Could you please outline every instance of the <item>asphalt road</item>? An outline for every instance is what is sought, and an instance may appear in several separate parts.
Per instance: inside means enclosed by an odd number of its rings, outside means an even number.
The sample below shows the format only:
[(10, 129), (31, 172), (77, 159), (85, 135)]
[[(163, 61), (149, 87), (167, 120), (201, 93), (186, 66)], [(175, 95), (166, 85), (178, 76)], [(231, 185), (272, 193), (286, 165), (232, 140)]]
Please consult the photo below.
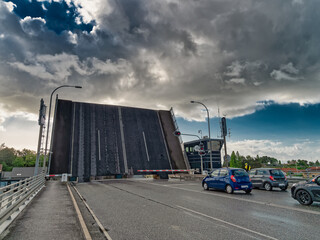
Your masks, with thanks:
[(308, 207), (302, 206), (296, 201), (290, 197), (290, 191), (283, 192), (279, 190), (270, 192), (255, 189), (248, 195), (243, 192), (237, 192), (231, 195), (221, 192), (212, 190), (208, 191), (203, 190), (200, 182), (171, 180), (135, 179), (124, 179), (120, 180), (110, 180), (79, 184), (76, 187), (106, 229), (113, 240), (124, 239), (185, 239), (238, 239), (320, 239), (320, 204), (314, 204)]

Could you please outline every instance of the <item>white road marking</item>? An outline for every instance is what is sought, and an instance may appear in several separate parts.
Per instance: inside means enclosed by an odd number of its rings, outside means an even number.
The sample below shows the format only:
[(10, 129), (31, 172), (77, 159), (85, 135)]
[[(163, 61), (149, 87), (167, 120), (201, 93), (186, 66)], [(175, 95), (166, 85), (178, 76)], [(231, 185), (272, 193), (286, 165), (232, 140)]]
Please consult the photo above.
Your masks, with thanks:
[(92, 240), (91, 236), (86, 225), (81, 213), (74, 197), (70, 189), (69, 184), (67, 184), (67, 187), (72, 200), (74, 206), (80, 223), (84, 236), (86, 240)]
[(178, 183), (174, 183), (176, 184), (165, 184), (162, 186), (170, 186), (175, 185), (182, 186), (180, 185), (186, 186), (187, 185), (194, 186), (198, 186), (198, 184), (185, 184), (179, 183), (181, 184)]
[(155, 185), (169, 188), (176, 189), (203, 194), (218, 196), (218, 197), (231, 199), (241, 201), (253, 203), (261, 205), (275, 207), (290, 210), (307, 213), (311, 214), (320, 215), (320, 212), (304, 209), (295, 208), (293, 207), (280, 205), (268, 202), (264, 202), (246, 199), (238, 198), (227, 195), (223, 195), (217, 194), (213, 192), (206, 192), (189, 189), (178, 187), (166, 185), (156, 184), (157, 183), (144, 182), (147, 184)]
[(277, 240), (277, 238), (274, 238), (270, 236), (257, 232), (241, 226), (225, 221), (221, 219), (216, 218), (202, 213), (189, 209), (178, 205), (175, 206), (186, 211), (191, 212), (195, 214), (203, 216), (207, 218), (212, 219), (219, 222), (229, 225), (233, 227), (235, 227), (257, 235), (270, 239)]
[(87, 208), (98, 225), (100, 229), (103, 233), (105, 236), (107, 240), (112, 240), (110, 236), (99, 220), (96, 216), (93, 211), (86, 202), (78, 190), (75, 186), (73, 186), (75, 190)]

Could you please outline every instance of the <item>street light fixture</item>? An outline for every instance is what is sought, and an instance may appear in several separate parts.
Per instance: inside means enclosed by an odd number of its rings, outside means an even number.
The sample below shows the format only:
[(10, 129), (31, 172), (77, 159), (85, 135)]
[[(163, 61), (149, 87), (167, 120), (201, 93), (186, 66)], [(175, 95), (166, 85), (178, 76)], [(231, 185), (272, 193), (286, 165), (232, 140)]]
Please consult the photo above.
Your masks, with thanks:
[[(45, 169), (45, 165), (47, 158), (47, 151), (48, 139), (50, 124), (51, 109), (52, 101), (52, 97), (55, 91), (61, 88), (65, 87), (78, 88), (82, 88), (82, 86), (64, 85), (58, 87), (53, 90), (50, 97), (49, 112), (48, 117), (47, 132), (46, 136), (45, 151), (45, 155), (43, 163), (43, 170)], [(50, 149), (49, 153), (51, 157), (52, 144), (50, 144)], [(50, 162), (49, 160), (48, 168), (48, 172), (49, 174), (49, 170)], [(51, 158), (50, 159), (51, 161)]]
[(200, 104), (205, 107), (205, 108), (207, 112), (208, 128), (209, 138), (210, 154), (210, 167), (211, 171), (213, 170), (212, 159), (212, 153), (211, 142), (210, 127), (210, 121), (209, 112), (207, 108), (202, 102), (194, 101), (190, 101), (190, 103), (196, 103)]

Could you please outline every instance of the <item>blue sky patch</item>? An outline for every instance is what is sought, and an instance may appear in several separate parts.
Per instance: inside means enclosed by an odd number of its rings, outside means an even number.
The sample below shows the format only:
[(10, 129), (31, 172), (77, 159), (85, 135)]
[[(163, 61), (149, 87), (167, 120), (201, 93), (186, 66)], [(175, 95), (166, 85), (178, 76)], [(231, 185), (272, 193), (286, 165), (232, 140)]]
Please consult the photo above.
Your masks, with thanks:
[[(306, 105), (302, 106), (296, 103), (282, 105), (268, 102), (264, 108), (256, 111), (255, 113), (231, 119), (227, 119), (227, 127), (231, 132), (231, 139), (235, 141), (245, 139), (270, 139), (282, 141), (284, 140), (288, 141), (300, 139), (310, 139), (317, 138), (320, 134), (319, 122), (320, 118), (320, 104)], [(189, 122), (181, 118), (178, 118), (178, 123), (181, 131), (196, 134), (198, 133), (194, 129), (202, 130), (203, 135), (207, 135), (207, 122)], [(211, 118), (211, 132), (212, 138), (216, 138), (220, 132), (219, 121), (217, 118)]]
[(78, 24), (75, 19), (78, 18), (82, 21), (81, 17), (77, 11), (77, 7), (71, 2), (69, 7), (65, 1), (59, 2), (39, 2), (35, 0), (30, 1), (26, 0), (5, 0), (8, 2), (12, 2), (16, 5), (14, 8), (14, 13), (22, 19), (28, 16), (33, 18), (40, 17), (46, 20), (46, 25), (49, 29), (54, 31), (58, 34), (65, 30), (71, 30), (69, 31), (80, 30), (89, 32), (93, 29), (94, 23), (85, 24), (85, 23)]

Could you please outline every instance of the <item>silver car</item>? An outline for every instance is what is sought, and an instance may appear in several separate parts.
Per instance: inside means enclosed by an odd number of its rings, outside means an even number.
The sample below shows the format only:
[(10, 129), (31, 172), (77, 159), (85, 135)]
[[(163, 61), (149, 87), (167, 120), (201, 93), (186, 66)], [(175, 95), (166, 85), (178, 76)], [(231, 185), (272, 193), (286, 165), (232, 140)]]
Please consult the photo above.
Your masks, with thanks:
[(263, 188), (267, 190), (267, 191), (271, 191), (274, 187), (277, 187), (284, 191), (288, 188), (288, 183), (287, 179), (285, 175), (281, 170), (282, 169), (270, 168), (255, 168), (257, 169), (252, 169), (249, 173), (250, 178), (254, 188)]

